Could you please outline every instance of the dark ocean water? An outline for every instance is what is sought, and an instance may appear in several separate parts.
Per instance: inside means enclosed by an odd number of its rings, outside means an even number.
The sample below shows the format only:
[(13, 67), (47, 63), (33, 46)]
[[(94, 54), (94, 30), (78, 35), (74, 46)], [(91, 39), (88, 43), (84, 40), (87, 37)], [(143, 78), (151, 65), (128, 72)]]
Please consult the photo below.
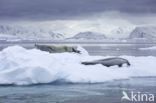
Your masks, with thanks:
[[(125, 91), (129, 93), (133, 91), (135, 92), (139, 92), (146, 93), (146, 92), (155, 94), (156, 96), (156, 77), (147, 77), (141, 78), (137, 77), (139, 78), (132, 78), (125, 80), (108, 81), (108, 82), (97, 84), (59, 84), (57, 83), (41, 85), (21, 86), (10, 86), (12, 85), (4, 86), (0, 86), (0, 103), (133, 103), (130, 101), (121, 101), (122, 93), (122, 91)], [(94, 44), (90, 45), (86, 44), (81, 45), (88, 51), (90, 55), (117, 56), (123, 55), (138, 56), (156, 56), (156, 50), (141, 50), (138, 48), (144, 48), (148, 47), (155, 46), (156, 44)], [(23, 46), (27, 48), (33, 48), (33, 44), (28, 44), (22, 43), (24, 44), (18, 44)], [(1, 50), (11, 44), (1, 44), (0, 46)], [(150, 103), (148, 102), (140, 102), (143, 103)], [(154, 103), (156, 102), (151, 102)]]

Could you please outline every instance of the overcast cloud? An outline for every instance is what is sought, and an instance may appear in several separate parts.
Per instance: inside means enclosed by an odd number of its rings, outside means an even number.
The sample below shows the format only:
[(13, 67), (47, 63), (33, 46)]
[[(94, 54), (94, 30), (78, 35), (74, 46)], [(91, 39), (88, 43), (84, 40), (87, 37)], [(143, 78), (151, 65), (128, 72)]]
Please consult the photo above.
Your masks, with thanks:
[(0, 19), (24, 19), (22, 18), (29, 19), (44, 19), (42, 20), (51, 19), (70, 19), (74, 17), (80, 17), (84, 15), (88, 15), (93, 14), (110, 11), (118, 11), (122, 13), (131, 14), (129, 15), (146, 14), (155, 14), (156, 12), (156, 0), (0, 0)]

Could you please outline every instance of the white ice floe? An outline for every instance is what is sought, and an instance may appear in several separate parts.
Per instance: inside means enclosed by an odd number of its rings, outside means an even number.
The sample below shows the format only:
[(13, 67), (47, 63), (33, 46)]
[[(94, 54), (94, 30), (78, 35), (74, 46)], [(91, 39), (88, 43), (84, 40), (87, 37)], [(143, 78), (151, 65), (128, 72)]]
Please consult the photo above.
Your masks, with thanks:
[(141, 50), (156, 50), (156, 46), (152, 46), (152, 47), (140, 48), (138, 49)]
[(28, 50), (22, 47), (18, 46), (13, 46), (7, 48), (0, 52), (0, 84), (7, 84), (26, 85), (42, 83), (51, 83), (56, 81), (60, 81), (76, 83), (99, 83), (109, 81), (116, 79), (126, 79), (133, 76), (156, 76), (156, 68), (155, 70), (156, 57), (148, 56), (150, 57), (142, 57), (124, 56), (120, 56), (129, 60), (131, 64), (130, 68), (126, 66), (120, 68), (116, 66), (110, 67), (106, 67), (99, 64), (90, 66), (82, 65), (80, 61), (93, 60), (104, 58), (108, 58), (107, 57), (97, 56), (92, 56), (73, 53), (55, 53), (51, 54), (47, 52), (42, 51), (35, 49), (30, 49)]

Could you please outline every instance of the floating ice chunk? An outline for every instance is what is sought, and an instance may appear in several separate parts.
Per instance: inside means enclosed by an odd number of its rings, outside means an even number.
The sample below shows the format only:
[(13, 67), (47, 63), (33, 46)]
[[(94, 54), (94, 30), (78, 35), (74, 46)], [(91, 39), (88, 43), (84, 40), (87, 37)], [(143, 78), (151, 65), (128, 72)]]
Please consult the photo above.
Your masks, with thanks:
[[(35, 49), (30, 49), (28, 50), (19, 46), (13, 46), (7, 48), (0, 52), (0, 84), (7, 84), (26, 85), (44, 83), (50, 83), (58, 81), (77, 83), (100, 83), (108, 81), (110, 81), (118, 79), (127, 79), (131, 77), (150, 76), (156, 76), (156, 68), (155, 70), (156, 57), (141, 57), (125, 56), (121, 56), (121, 57), (129, 60), (132, 65), (129, 67), (123, 66), (125, 67), (120, 68), (116, 66), (110, 67), (109, 68), (99, 64), (98, 65), (88, 66), (83, 65), (80, 63), (84, 60), (95, 60), (103, 58), (107, 58), (106, 57), (85, 55), (85, 56), (74, 53), (55, 53), (51, 54), (47, 52), (42, 51)], [(79, 49), (80, 50), (83, 48)]]
[(156, 46), (152, 46), (152, 47), (140, 48), (138, 49), (141, 50), (156, 50)]

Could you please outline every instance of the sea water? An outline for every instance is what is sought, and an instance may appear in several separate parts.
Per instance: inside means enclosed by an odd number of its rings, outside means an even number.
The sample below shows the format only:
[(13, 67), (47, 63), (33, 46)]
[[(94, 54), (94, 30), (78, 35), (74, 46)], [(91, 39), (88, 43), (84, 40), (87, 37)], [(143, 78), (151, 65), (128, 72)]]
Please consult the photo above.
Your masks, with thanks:
[[(89, 49), (93, 47), (86, 48), (91, 55), (97, 55), (95, 56), (91, 56), (86, 54), (82, 55), (73, 54), (69, 53), (55, 54), (50, 54), (34, 49), (28, 50), (18, 46), (9, 47), (0, 52), (1, 58), (0, 56), (1, 68), (0, 81), (1, 85), (0, 90), (0, 103), (80, 103), (84, 102), (89, 103), (121, 103), (122, 91), (135, 91), (155, 93), (156, 82), (154, 81), (156, 80), (155, 75), (156, 75), (155, 66), (156, 59), (155, 54), (155, 50), (149, 50), (154, 53), (148, 54), (148, 50), (140, 50), (140, 54), (139, 52), (136, 58), (135, 52), (130, 54), (127, 52), (121, 51), (125, 49), (130, 52), (134, 50), (135, 47), (136, 51), (139, 51), (138, 47), (139, 48), (146, 48), (149, 46), (137, 46), (131, 45), (133, 46), (123, 46), (105, 47), (101, 47), (100, 46), (101, 50), (97, 49)], [(110, 68), (104, 67), (101, 65), (91, 66), (87, 67), (80, 64), (81, 61), (92, 60), (110, 57), (119, 55), (129, 60), (133, 66), (127, 67), (119, 68), (115, 66)], [(102, 56), (97, 56), (100, 50)], [(91, 54), (90, 50), (95, 52)], [(111, 54), (110, 50), (115, 54)], [(61, 69), (65, 66), (66, 68)], [(119, 53), (115, 53), (119, 51)], [(110, 51), (107, 53), (105, 52)], [(48, 59), (48, 61), (45, 60)]]

